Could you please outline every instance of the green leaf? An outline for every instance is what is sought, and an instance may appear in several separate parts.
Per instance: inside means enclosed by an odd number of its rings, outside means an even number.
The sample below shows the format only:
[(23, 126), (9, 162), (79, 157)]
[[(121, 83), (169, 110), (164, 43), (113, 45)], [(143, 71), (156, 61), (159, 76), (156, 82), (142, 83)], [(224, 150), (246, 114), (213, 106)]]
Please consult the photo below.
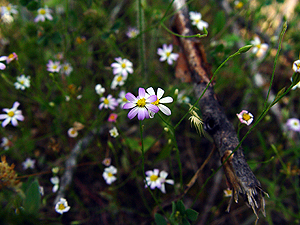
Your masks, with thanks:
[(27, 189), (25, 193), (26, 196), (24, 200), (24, 208), (28, 213), (32, 214), (36, 214), (39, 210), (41, 202), (41, 196), (39, 192), (39, 184), (37, 180), (35, 179), (27, 188)]
[(277, 100), (281, 98), (284, 93), (286, 89), (285, 87), (281, 89), (277, 94), (274, 100), (273, 100), (272, 104), (276, 102)]
[(190, 222), (186, 219), (188, 218), (183, 218), (182, 221), (182, 225), (190, 225)]
[(164, 217), (160, 214), (156, 213), (155, 216), (155, 221), (157, 225), (167, 225), (167, 223)]
[(192, 209), (187, 209), (186, 212), (187, 218), (192, 221), (195, 221), (197, 218), (199, 213), (196, 211)]
[(185, 215), (185, 207), (182, 201), (180, 201), (182, 200), (178, 201), (176, 205), (176, 209), (180, 212), (181, 215)]
[(62, 42), (62, 38), (59, 32), (56, 32), (52, 34), (51, 39), (55, 44), (60, 44)]
[(40, 7), (40, 6), (39, 2), (35, 1), (31, 1), (26, 5), (28, 6), (26, 6), (29, 11), (35, 11), (39, 9)]
[(297, 84), (298, 84), (298, 83), (300, 80), (300, 74), (295, 72), (292, 76), (292, 82), (293, 86)]
[(20, 4), (23, 6), (27, 6), (31, 1), (34, 1), (32, 0), (20, 0)]

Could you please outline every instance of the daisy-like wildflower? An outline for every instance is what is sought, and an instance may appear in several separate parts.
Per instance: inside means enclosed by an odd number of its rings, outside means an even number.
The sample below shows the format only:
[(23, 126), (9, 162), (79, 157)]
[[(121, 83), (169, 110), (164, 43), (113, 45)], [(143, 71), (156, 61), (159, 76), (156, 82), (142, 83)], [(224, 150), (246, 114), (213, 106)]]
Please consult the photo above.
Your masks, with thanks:
[(73, 127), (71, 127), (68, 131), (68, 136), (72, 138), (74, 138), (78, 136), (78, 132), (77, 129), (76, 129)]
[(111, 165), (111, 166), (108, 167), (104, 169), (103, 176), (103, 177), (108, 185), (109, 185), (115, 181), (116, 181), (117, 178), (113, 175), (117, 173), (117, 168), (115, 168), (115, 167)]
[(244, 3), (243, 5), (243, 2), (236, 0), (235, 2), (234, 0), (234, 5), (235, 9), (239, 9), (243, 7)]
[(1, 9), (1, 14), (2, 16), (6, 14), (12, 15), (14, 14), (18, 14), (17, 7), (17, 6), (10, 4), (6, 5), (8, 6), (2, 6)]
[(131, 109), (128, 114), (128, 118), (130, 119), (135, 118), (136, 114), (139, 120), (143, 120), (146, 118), (150, 118), (150, 116), (148, 110), (156, 114), (159, 110), (158, 106), (151, 104), (156, 101), (157, 101), (157, 96), (155, 95), (147, 96), (144, 88), (139, 88), (139, 94), (136, 98), (132, 93), (128, 93), (125, 95), (126, 99), (130, 102), (125, 103), (123, 107), (123, 109)]
[(139, 34), (139, 30), (137, 28), (133, 27), (129, 27), (127, 33), (126, 31), (126, 35), (130, 38), (134, 38)]
[(54, 185), (52, 189), (53, 194), (54, 193), (58, 191), (59, 187), (59, 177), (57, 176), (53, 177), (50, 178), (50, 182)]
[(112, 113), (109, 115), (108, 122), (116, 122), (118, 115), (116, 113)]
[(159, 180), (160, 178), (161, 187), (159, 189), (164, 193), (166, 193), (165, 187), (165, 183), (172, 185), (174, 185), (174, 180), (170, 179), (166, 179), (168, 175), (168, 173), (162, 170), (159, 175), (160, 175)]
[(58, 61), (53, 62), (52, 60), (49, 60), (47, 66), (47, 71), (52, 72), (59, 72), (61, 68), (60, 62)]
[(131, 62), (127, 59), (123, 59), (120, 57), (114, 59), (118, 62), (116, 62), (112, 63), (111, 66), (113, 69), (113, 74), (117, 75), (118, 74), (122, 74), (120, 75), (127, 76), (129, 72), (131, 75), (133, 72), (133, 66), (132, 62)]
[(300, 132), (300, 123), (299, 119), (295, 118), (291, 118), (287, 120), (286, 124), (285, 124), (288, 130), (297, 131), (295, 132)]
[(128, 76), (127, 75), (117, 74), (114, 78), (111, 85), (111, 89), (114, 89), (112, 90), (116, 89), (117, 86), (123, 86), (125, 84), (125, 80), (126, 81)]
[(115, 138), (118, 136), (119, 136), (119, 135), (118, 131), (116, 127), (114, 127), (110, 130), (109, 131), (110, 135)]
[(103, 88), (101, 84), (97, 84), (95, 87), (95, 90), (98, 95), (102, 95), (105, 91), (105, 90), (104, 86)]
[(7, 13), (1, 15), (1, 19), (3, 23), (8, 24), (12, 23), (14, 20), (13, 16), (11, 14)]
[(188, 104), (189, 102), (190, 104), (190, 98), (186, 95), (184, 90), (182, 91), (180, 91), (178, 95), (177, 102), (181, 104), (184, 103)]
[[(168, 116), (171, 115), (171, 110), (162, 103), (172, 103), (173, 101), (172, 97), (166, 97), (162, 98), (163, 94), (164, 94), (164, 90), (160, 88), (158, 88), (157, 91), (157, 100), (151, 104), (158, 106), (159, 110), (163, 113)], [(153, 88), (152, 87), (148, 87), (146, 91), (151, 97), (151, 95), (155, 95), (155, 92)], [(150, 118), (153, 118), (155, 114), (156, 113), (154, 113), (150, 111), (149, 114), (150, 114)]]
[(52, 173), (55, 174), (57, 174), (59, 171), (60, 170), (59, 167), (53, 167), (52, 169)]
[(61, 65), (61, 71), (60, 71), (61, 73), (66, 75), (67, 76), (71, 75), (70, 74), (73, 70), (73, 68), (70, 63), (66, 62), (65, 63)]
[(300, 60), (295, 60), (297, 61), (294, 61), (293, 65), (292, 69), (293, 67), (294, 72), (299, 73), (300, 73)]
[(167, 59), (167, 63), (170, 65), (174, 64), (173, 63), (174, 60), (175, 62), (178, 58), (179, 56), (180, 55), (176, 53), (172, 53), (173, 49), (173, 45), (171, 43), (168, 47), (166, 44), (163, 44), (162, 48), (158, 48), (157, 50), (157, 54), (161, 56), (159, 60), (162, 61), (166, 61)]
[(201, 13), (197, 12), (190, 12), (189, 14), (191, 22), (192, 20), (192, 25), (197, 26), (198, 29), (202, 31), (203, 31), (204, 27), (207, 28), (208, 28), (209, 24), (206, 22), (202, 20), (201, 21), (202, 17)]
[(21, 164), (23, 165), (23, 169), (25, 170), (29, 168), (34, 169), (35, 168), (35, 164), (36, 160), (29, 158), (28, 158)]
[(0, 146), (6, 150), (6, 151), (10, 149), (9, 148), (12, 146), (12, 142), (6, 137), (3, 137), (2, 140), (2, 142)]
[(22, 75), (17, 77), (17, 82), (14, 83), (15, 88), (18, 89), (25, 90), (25, 88), (29, 88), (30, 86), (30, 76), (27, 76), (27, 78), (24, 74)]
[(232, 190), (228, 189), (225, 189), (224, 192), (224, 196), (227, 197), (231, 197), (232, 195)]
[(10, 54), (7, 56), (3, 56), (6, 57), (6, 63), (8, 64), (13, 61), (16, 60), (18, 60), (18, 55), (14, 52)]
[(38, 15), (34, 20), (34, 22), (39, 22), (39, 21), (43, 22), (47, 19), (49, 20), (53, 20), (53, 18), (51, 14), (49, 14), (53, 11), (47, 7), (49, 6), (45, 6), (45, 8), (40, 8), (37, 10), (38, 14)]
[(259, 58), (263, 57), (267, 51), (269, 46), (265, 43), (261, 43), (260, 37), (256, 36), (255, 35), (254, 40), (251, 41), (251, 43), (254, 47), (253, 46), (252, 52)]
[(69, 211), (70, 210), (70, 206), (68, 206), (68, 203), (66, 199), (64, 198), (60, 198), (60, 200), (56, 203), (55, 207), (55, 211), (60, 214), (62, 214)]
[(146, 179), (147, 185), (146, 183), (145, 187), (149, 186), (151, 189), (155, 189), (156, 187), (160, 189), (162, 187), (161, 180), (159, 177), (159, 170), (157, 169), (152, 170), (154, 171), (150, 170), (145, 172), (146, 176), (147, 176)]
[(125, 96), (126, 94), (126, 92), (122, 90), (121, 92), (120, 90), (119, 97), (117, 100), (120, 105), (120, 106), (123, 110), (123, 107), (128, 101)]
[(236, 114), (240, 121), (240, 122), (245, 124), (249, 126), (252, 123), (253, 119), (253, 115), (249, 112), (247, 110), (243, 110), (238, 114)]
[(15, 102), (13, 105), (12, 109), (4, 108), (3, 111), (8, 114), (0, 114), (0, 120), (5, 120), (2, 123), (2, 127), (4, 127), (9, 123), (11, 122), (13, 126), (17, 126), (18, 124), (18, 120), (21, 121), (25, 120), (24, 119), (24, 116), (22, 115), (22, 111), (16, 109), (18, 108), (20, 104), (19, 102)]
[(100, 100), (102, 102), (99, 106), (99, 108), (101, 111), (104, 107), (106, 109), (108, 108), (112, 110), (115, 110), (115, 107), (119, 106), (118, 105), (118, 103), (116, 99), (114, 98), (113, 97), (110, 93), (107, 97), (101, 97)]
[(102, 162), (102, 164), (106, 166), (110, 166), (111, 162), (111, 158), (105, 158)]

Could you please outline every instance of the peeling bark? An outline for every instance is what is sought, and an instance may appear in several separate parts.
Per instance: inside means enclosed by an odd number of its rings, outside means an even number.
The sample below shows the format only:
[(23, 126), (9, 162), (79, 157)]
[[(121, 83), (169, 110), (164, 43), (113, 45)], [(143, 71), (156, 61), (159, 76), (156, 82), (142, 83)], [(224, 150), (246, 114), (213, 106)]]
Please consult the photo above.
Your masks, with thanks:
[[(213, 85), (210, 85), (199, 102), (201, 113), (202, 111), (204, 125), (207, 132), (212, 136), (218, 150), (228, 182), (233, 193), (227, 209), (229, 211), (232, 200), (238, 203), (238, 195), (240, 194), (244, 199), (248, 206), (251, 207), (258, 220), (258, 212), (261, 211), (265, 217), (265, 207), (264, 196), (268, 194), (262, 190), (260, 182), (256, 178), (246, 161), (244, 156), (242, 146), (235, 150), (239, 143), (234, 127), (228, 120), (224, 111), (217, 100), (213, 89)], [(198, 38), (197, 42), (192, 38), (184, 38), (180, 37), (178, 40), (179, 45), (185, 57), (190, 73), (185, 73), (186, 75), (190, 74), (191, 78), (186, 78), (186, 80), (191, 80), (194, 85), (194, 89), (195, 95), (199, 98), (208, 84), (210, 79), (210, 71), (207, 67), (206, 55)], [(184, 36), (193, 35), (189, 19), (188, 10), (183, 0), (173, 1), (176, 13), (172, 28), (174, 32)]]

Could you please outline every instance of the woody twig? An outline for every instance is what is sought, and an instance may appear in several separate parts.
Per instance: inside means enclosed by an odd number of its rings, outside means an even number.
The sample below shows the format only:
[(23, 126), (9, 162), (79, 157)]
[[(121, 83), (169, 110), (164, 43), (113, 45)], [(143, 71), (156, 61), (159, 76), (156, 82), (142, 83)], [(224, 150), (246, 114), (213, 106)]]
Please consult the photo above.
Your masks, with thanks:
[[(201, 112), (202, 112), (204, 124), (207, 132), (211, 135), (218, 150), (229, 185), (233, 193), (227, 209), (229, 212), (232, 201), (238, 202), (238, 196), (241, 195), (244, 199), (247, 205), (251, 207), (257, 218), (260, 210), (265, 216), (265, 205), (264, 196), (268, 195), (262, 190), (260, 182), (256, 178), (247, 163), (244, 156), (242, 147), (236, 147), (240, 144), (233, 126), (229, 121), (218, 101), (214, 92), (213, 85), (209, 83), (210, 79), (209, 77), (210, 73), (209, 69), (206, 67), (207, 63), (205, 53), (201, 46), (201, 42), (192, 38), (179, 37), (178, 40), (179, 45), (183, 54), (183, 58), (186, 62), (188, 71), (184, 73), (186, 76), (190, 76), (190, 79), (185, 79), (193, 81), (195, 95), (199, 98), (208, 85), (209, 85), (205, 93), (202, 97), (199, 102)], [(173, 25), (172, 30), (180, 35), (187, 36), (193, 35), (191, 28), (186, 5), (184, 0), (176, 0), (173, 5), (175, 9), (176, 13)]]

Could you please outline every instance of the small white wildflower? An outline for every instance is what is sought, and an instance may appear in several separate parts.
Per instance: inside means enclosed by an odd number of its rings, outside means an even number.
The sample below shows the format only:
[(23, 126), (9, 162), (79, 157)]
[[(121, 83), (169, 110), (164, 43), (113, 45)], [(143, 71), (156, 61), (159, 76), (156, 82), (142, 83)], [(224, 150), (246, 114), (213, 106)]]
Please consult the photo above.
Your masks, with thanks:
[(118, 131), (116, 127), (114, 127), (110, 130), (109, 131), (110, 135), (115, 138), (118, 136), (119, 136), (119, 135)]
[(28, 158), (21, 164), (23, 165), (23, 169), (25, 170), (29, 168), (34, 169), (35, 168), (35, 164), (36, 160), (35, 160)]
[(70, 210), (70, 206), (68, 206), (68, 203), (66, 199), (62, 198), (60, 198), (60, 200), (56, 203), (55, 207), (55, 211), (60, 214), (62, 214), (69, 211)]
[(103, 177), (108, 185), (112, 184), (117, 178), (113, 175), (117, 173), (117, 168), (115, 168), (115, 167), (111, 165), (112, 166), (110, 166), (106, 168), (105, 169), (103, 173)]
[(29, 88), (30, 86), (30, 76), (27, 76), (27, 78), (24, 74), (22, 75), (17, 77), (17, 82), (14, 83), (15, 88), (18, 89), (25, 90), (25, 88)]

